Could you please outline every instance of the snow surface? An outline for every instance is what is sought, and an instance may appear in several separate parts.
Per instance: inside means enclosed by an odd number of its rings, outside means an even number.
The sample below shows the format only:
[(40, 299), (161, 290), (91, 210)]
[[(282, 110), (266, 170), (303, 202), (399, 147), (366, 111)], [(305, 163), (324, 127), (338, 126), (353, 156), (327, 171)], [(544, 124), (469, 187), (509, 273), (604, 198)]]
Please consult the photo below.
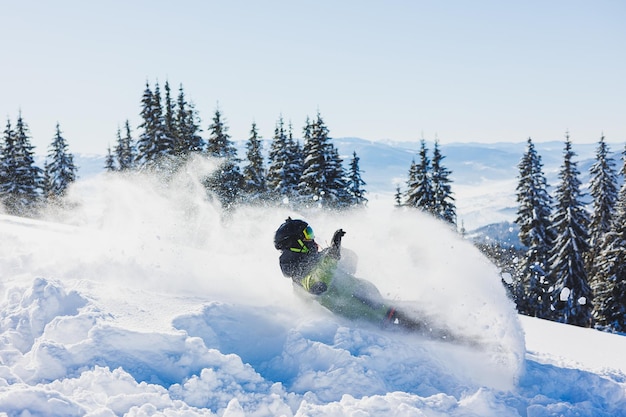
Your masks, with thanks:
[[(370, 209), (348, 214), (294, 213), (287, 209), (243, 209), (227, 217), (205, 197), (198, 179), (211, 165), (197, 160), (167, 186), (147, 176), (99, 175), (77, 182), (70, 192), (71, 208), (49, 213), (43, 222), (0, 214), (0, 415), (17, 416), (345, 416), (626, 416), (626, 338), (519, 316), (505, 294), (498, 272), (474, 247), (444, 225), (421, 214), (396, 210), (389, 204), (372, 199)], [(321, 244), (340, 226), (347, 231), (345, 268), (356, 267), (356, 275), (374, 282), (386, 297), (437, 317), (458, 335), (480, 342), (478, 348), (452, 344), (335, 317), (314, 302), (300, 298), (280, 272), (272, 242), (274, 230), (288, 215), (305, 217), (314, 227)]]

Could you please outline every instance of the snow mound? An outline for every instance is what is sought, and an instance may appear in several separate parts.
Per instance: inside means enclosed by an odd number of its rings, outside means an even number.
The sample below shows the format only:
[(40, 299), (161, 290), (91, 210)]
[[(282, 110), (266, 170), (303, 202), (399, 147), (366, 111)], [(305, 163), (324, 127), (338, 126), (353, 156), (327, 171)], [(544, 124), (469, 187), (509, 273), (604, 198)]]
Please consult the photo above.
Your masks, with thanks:
[[(73, 208), (51, 213), (45, 222), (0, 215), (0, 411), (8, 415), (97, 416), (129, 415), (208, 416), (423, 415), (480, 416), (621, 415), (626, 407), (624, 378), (612, 370), (610, 377), (525, 359), (524, 333), (511, 301), (507, 299), (497, 270), (472, 246), (445, 225), (419, 213), (378, 206), (374, 199), (369, 209), (353, 213), (331, 214), (314, 211), (296, 214), (286, 208), (244, 208), (227, 217), (203, 193), (200, 178), (212, 166), (197, 161), (167, 183), (145, 175), (119, 176), (103, 175), (75, 184), (70, 193)], [(304, 218), (312, 224), (322, 245), (338, 227), (346, 229), (344, 266), (374, 283), (385, 296), (415, 314), (425, 315), (460, 336), (479, 342), (479, 348), (444, 342), (338, 318), (314, 302), (303, 302), (280, 272), (272, 242), (274, 230), (288, 216)]]

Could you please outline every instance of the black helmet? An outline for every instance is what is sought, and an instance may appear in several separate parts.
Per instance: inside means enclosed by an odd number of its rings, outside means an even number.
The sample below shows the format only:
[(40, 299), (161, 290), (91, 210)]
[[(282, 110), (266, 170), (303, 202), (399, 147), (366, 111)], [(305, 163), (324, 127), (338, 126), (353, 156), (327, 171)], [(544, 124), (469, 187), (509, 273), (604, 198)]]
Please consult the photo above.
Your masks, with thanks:
[(295, 246), (298, 240), (310, 240), (314, 239), (312, 230), (307, 222), (298, 219), (294, 220), (289, 217), (285, 221), (278, 229), (275, 234), (274, 241), (275, 248), (279, 250), (283, 250), (293, 246)]

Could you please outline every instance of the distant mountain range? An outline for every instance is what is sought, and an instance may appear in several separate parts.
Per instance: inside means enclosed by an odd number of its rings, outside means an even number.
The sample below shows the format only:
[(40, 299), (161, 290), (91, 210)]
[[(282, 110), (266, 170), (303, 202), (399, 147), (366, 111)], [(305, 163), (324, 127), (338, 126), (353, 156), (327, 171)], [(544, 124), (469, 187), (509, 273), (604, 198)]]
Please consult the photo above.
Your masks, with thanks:
[[(440, 148), (445, 158), (444, 165), (453, 172), (451, 176), (455, 184), (469, 185), (478, 185), (490, 180), (515, 179), (518, 173), (517, 166), (526, 149), (526, 141), (516, 143), (462, 143), (440, 144)], [(418, 160), (419, 142), (374, 142), (356, 138), (340, 138), (333, 140), (342, 155), (348, 161), (354, 149), (360, 158), (360, 166), (365, 172), (363, 176), (373, 192), (394, 192), (396, 184), (404, 185), (412, 159)], [(563, 142), (553, 142), (535, 143), (535, 147), (542, 158), (545, 173), (550, 184), (556, 184), (559, 168), (563, 160)], [(578, 158), (581, 174), (587, 174), (595, 156), (596, 144), (573, 145)], [(615, 160), (619, 159), (622, 149), (613, 149)], [(433, 143), (427, 141), (427, 147), (432, 154)]]
[[(517, 230), (513, 223), (516, 213), (516, 191), (518, 170), (517, 166), (526, 149), (526, 142), (511, 143), (463, 143), (439, 144), (445, 158), (443, 163), (451, 171), (452, 189), (455, 194), (459, 224), (479, 239), (487, 235), (498, 240), (509, 240), (515, 245)], [(392, 204), (397, 185), (404, 191), (410, 165), (413, 159), (418, 160), (419, 142), (368, 141), (363, 139), (346, 137), (332, 139), (347, 167), (354, 151), (360, 159), (359, 164), (370, 200), (379, 203)], [(548, 184), (553, 187), (558, 184), (558, 173), (563, 160), (564, 141), (534, 143), (542, 159)], [(576, 159), (585, 191), (589, 181), (589, 169), (594, 161), (597, 144), (574, 144), (573, 148), (577, 155)], [(85, 178), (103, 171), (105, 155), (79, 155), (74, 156), (79, 169), (79, 176)], [(618, 170), (622, 166), (621, 154), (624, 148), (623, 144), (609, 144)], [(245, 141), (238, 141), (237, 145), (240, 158), (245, 156)], [(433, 142), (427, 142), (427, 147), (432, 156)], [(266, 154), (269, 149), (269, 141), (265, 141), (264, 147)]]

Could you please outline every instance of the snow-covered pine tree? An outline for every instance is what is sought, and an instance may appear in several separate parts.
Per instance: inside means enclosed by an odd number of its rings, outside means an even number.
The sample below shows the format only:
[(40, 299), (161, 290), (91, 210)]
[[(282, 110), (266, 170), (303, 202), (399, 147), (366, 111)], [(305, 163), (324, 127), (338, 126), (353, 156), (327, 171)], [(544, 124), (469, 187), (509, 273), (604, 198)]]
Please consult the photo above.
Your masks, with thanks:
[(396, 191), (394, 195), (395, 206), (397, 207), (401, 207), (403, 206), (402, 199), (403, 194), (400, 186), (398, 184), (396, 187)]
[(117, 170), (115, 161), (115, 157), (110, 147), (110, 145), (107, 149), (107, 154), (105, 158), (105, 165), (104, 167), (107, 172), (113, 172)]
[(326, 190), (325, 206), (334, 209), (344, 209), (352, 206), (352, 197), (348, 189), (347, 175), (343, 166), (343, 161), (339, 155), (338, 150), (329, 139), (327, 143), (325, 154), (326, 166), (326, 172), (325, 177), (327, 182), (324, 187)]
[(143, 121), (138, 127), (144, 131), (139, 136), (137, 145), (138, 151), (136, 163), (140, 166), (144, 166), (151, 162), (156, 152), (156, 148), (154, 132), (156, 122), (154, 120), (154, 102), (154, 96), (148, 82), (146, 82), (146, 86), (142, 98), (142, 106), (140, 114)]
[[(121, 134), (121, 130), (119, 124), (116, 133), (116, 144), (112, 153), (111, 154), (111, 159), (110, 164), (105, 159), (105, 167), (108, 171), (110, 166), (110, 171), (116, 171), (119, 163), (120, 158), (120, 154), (122, 153), (123, 140)], [(108, 149), (110, 152), (110, 145)], [(117, 165), (116, 163), (117, 160)]]
[(177, 129), (175, 121), (175, 115), (174, 104), (171, 95), (171, 90), (167, 79), (164, 86), (165, 93), (164, 104), (163, 126), (164, 136), (169, 139), (170, 145), (168, 152), (169, 155), (174, 155), (179, 146), (177, 142)]
[(326, 200), (328, 191), (326, 187), (328, 183), (326, 176), (327, 172), (326, 161), (328, 138), (328, 129), (324, 123), (319, 111), (316, 120), (312, 123), (308, 117), (304, 130), (304, 142), (303, 151), (304, 155), (303, 172), (298, 187), (299, 193), (305, 206), (315, 205), (321, 207), (326, 206)]
[(141, 116), (143, 120), (139, 127), (143, 129), (138, 140), (138, 165), (141, 167), (156, 168), (169, 163), (168, 159), (174, 154), (175, 149), (174, 144), (174, 140), (166, 131), (165, 123), (163, 113), (159, 84), (157, 82), (153, 93), (147, 83), (142, 100), (142, 105)]
[(456, 226), (456, 208), (452, 191), (451, 190), (451, 182), (450, 177), (451, 171), (444, 167), (442, 162), (445, 157), (441, 152), (439, 147), (438, 140), (435, 140), (433, 152), (432, 165), (432, 176), (433, 200), (434, 204), (432, 212), (437, 217)]
[(364, 195), (368, 192), (362, 187), (368, 184), (362, 179), (362, 171), (359, 166), (360, 159), (357, 155), (356, 151), (353, 151), (353, 155), (350, 163), (349, 174), (348, 189), (352, 199), (352, 206), (361, 207), (366, 205), (368, 200)]
[(290, 192), (293, 196), (298, 197), (298, 185), (303, 172), (304, 154), (302, 147), (297, 139), (294, 138), (293, 133), (293, 128), (290, 121), (288, 128), (287, 138), (286, 142), (287, 156), (289, 163), (286, 167), (286, 176), (287, 180), (290, 185)]
[[(601, 261), (596, 263), (597, 276), (594, 282), (594, 308), (593, 315), (598, 327), (620, 332), (626, 332), (626, 181), (624, 181), (620, 189), (611, 221), (610, 229), (601, 240), (601, 249), (599, 257)], [(626, 177), (626, 147), (623, 154), (623, 163), (620, 174)]]
[(550, 282), (547, 274), (549, 254), (553, 239), (550, 231), (551, 211), (552, 200), (547, 190), (548, 186), (543, 170), (543, 164), (540, 156), (537, 152), (531, 138), (528, 138), (526, 151), (518, 164), (519, 172), (519, 181), (517, 187), (517, 194), (518, 210), (515, 222), (519, 227), (519, 239), (526, 249), (526, 256), (520, 260), (517, 266), (517, 276), (512, 290), (518, 310), (522, 314), (544, 318), (552, 317), (550, 291), (549, 293)]
[(281, 116), (276, 124), (270, 147), (268, 158), (268, 167), (267, 182), (268, 188), (271, 198), (277, 200), (281, 198), (289, 199), (291, 195), (292, 184), (289, 184), (287, 172), (288, 172), (287, 166), (290, 164), (286, 135), (282, 116)]
[(186, 156), (192, 153), (201, 152), (204, 150), (206, 144), (204, 140), (199, 134), (201, 131), (199, 118), (193, 104), (186, 101), (182, 83), (179, 88), (179, 93), (177, 101), (175, 125), (176, 147), (175, 153), (182, 156)]
[(559, 175), (560, 182), (556, 190), (556, 206), (552, 216), (551, 232), (556, 236), (550, 254), (550, 273), (554, 284), (552, 290), (553, 305), (558, 320), (568, 324), (572, 324), (585, 327), (591, 325), (592, 295), (585, 267), (584, 257), (589, 248), (588, 241), (588, 234), (589, 216), (583, 205), (582, 198), (581, 185), (577, 164), (573, 159), (575, 155), (567, 132), (564, 150), (564, 160)]
[(243, 169), (244, 189), (247, 195), (248, 202), (255, 202), (267, 200), (267, 185), (265, 169), (262, 151), (262, 142), (258, 132), (257, 125), (253, 122), (251, 127), (250, 136), (246, 144), (246, 155), (247, 163)]
[(74, 163), (74, 157), (69, 151), (69, 147), (65, 139), (61, 134), (59, 123), (57, 123), (56, 128), (55, 135), (49, 149), (48, 156), (45, 166), (45, 170), (44, 197), (50, 201), (54, 201), (64, 196), (68, 188), (77, 179), (77, 168)]
[[(174, 155), (175, 147), (174, 139), (166, 123), (158, 81), (155, 85), (153, 101), (154, 116), (153, 119), (155, 122), (155, 136), (157, 148), (157, 160), (163, 158), (168, 158)], [(171, 116), (171, 100), (168, 104), (170, 116)]]
[(350, 205), (351, 197), (348, 191), (347, 176), (337, 149), (329, 137), (329, 130), (318, 111), (315, 121), (311, 123), (308, 117), (304, 130), (304, 146), (303, 151), (304, 157), (302, 169), (302, 173), (298, 187), (300, 202), (306, 206), (312, 206), (332, 208), (344, 208)]
[(228, 134), (228, 128), (222, 117), (221, 112), (218, 107), (215, 111), (214, 116), (212, 120), (212, 124), (208, 126), (209, 137), (207, 141), (207, 152), (209, 156), (216, 158), (237, 159), (237, 151)]
[[(417, 201), (411, 198), (410, 190), (417, 187), (418, 167), (417, 162), (416, 164), (415, 158), (413, 158), (409, 167), (408, 176), (407, 183), (406, 181), (407, 187), (407, 191), (403, 194), (405, 194), (404, 204), (399, 204), (399, 206), (405, 205), (411, 207), (416, 207)], [(400, 188), (398, 185), (397, 189), (399, 192)]]
[(609, 231), (613, 214), (618, 196), (618, 189), (617, 174), (615, 168), (615, 162), (610, 156), (610, 150), (604, 139), (602, 134), (596, 150), (596, 158), (594, 163), (590, 169), (590, 193), (593, 198), (593, 208), (589, 230), (590, 240), (589, 238), (590, 249), (586, 257), (587, 263), (587, 269), (591, 284), (592, 289), (594, 290), (597, 272), (597, 264), (601, 259), (599, 256), (601, 246), (601, 241), (605, 234)]
[(426, 142), (423, 138), (420, 142), (419, 163), (417, 163), (413, 159), (409, 172), (409, 178), (407, 184), (407, 196), (405, 205), (411, 207), (418, 208), (426, 212), (433, 213), (435, 207), (433, 186), (431, 178), (431, 162), (427, 154)]
[(11, 175), (16, 170), (15, 147), (15, 133), (11, 125), (10, 119), (8, 119), (3, 133), (2, 142), (0, 142), (0, 202), (4, 202), (5, 194), (11, 189), (12, 179)]
[(209, 137), (207, 141), (207, 149), (208, 155), (221, 160), (221, 165), (215, 172), (211, 174), (207, 180), (207, 186), (209, 190), (215, 193), (225, 209), (230, 209), (238, 202), (243, 186), (243, 178), (238, 165), (240, 161), (237, 156), (237, 151), (228, 134), (228, 127), (222, 119), (221, 113), (218, 107), (214, 114), (212, 124), (208, 127)]
[(0, 198), (9, 214), (24, 216), (33, 216), (41, 199), (43, 183), (43, 170), (35, 165), (33, 147), (30, 142), (30, 138), (28, 126), (24, 121), (20, 111), (15, 129), (11, 129), (9, 122), (4, 135), (4, 145), (2, 149), (1, 163), (2, 169), (0, 188)]
[(122, 137), (120, 129), (118, 127), (117, 136), (117, 142), (114, 150), (118, 167), (120, 171), (126, 171), (131, 169), (134, 167), (135, 155), (136, 154), (129, 121), (125, 120), (125, 135)]

